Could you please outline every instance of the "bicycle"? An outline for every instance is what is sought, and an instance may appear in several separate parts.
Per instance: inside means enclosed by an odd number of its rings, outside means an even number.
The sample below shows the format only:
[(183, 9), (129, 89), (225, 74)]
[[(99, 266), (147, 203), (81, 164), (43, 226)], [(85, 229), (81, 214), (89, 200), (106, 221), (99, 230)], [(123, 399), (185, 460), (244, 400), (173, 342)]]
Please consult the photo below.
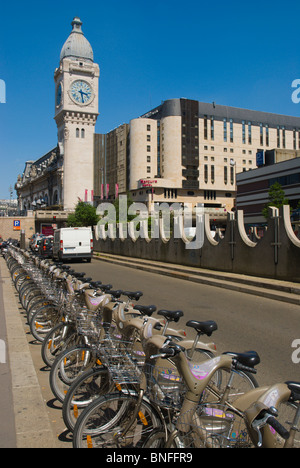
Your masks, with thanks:
[(47, 366), (52, 367), (53, 363), (60, 353), (67, 349), (80, 344), (84, 344), (83, 334), (78, 334), (76, 318), (78, 312), (84, 307), (91, 311), (92, 307), (95, 311), (106, 302), (106, 295), (112, 286), (110, 284), (106, 285), (100, 285), (100, 282), (92, 282), (88, 284), (83, 284), (79, 285), (77, 281), (74, 286), (68, 281), (67, 285), (69, 292), (68, 300), (62, 312), (62, 317), (60, 322), (50, 330), (43, 341), (41, 351), (42, 358)]
[[(175, 364), (169, 360), (167, 367), (161, 369), (161, 359), (156, 354), (166, 341), (166, 337), (152, 333), (153, 327), (153, 322), (149, 317), (141, 331), (141, 338), (145, 355), (145, 365), (141, 373), (138, 390), (126, 389), (120, 392), (107, 394), (100, 397), (88, 406), (80, 415), (75, 426), (73, 436), (73, 448), (94, 447), (116, 448), (135, 447), (147, 447), (152, 441), (153, 434), (164, 434), (163, 445), (171, 432), (185, 396), (186, 386), (181, 377), (176, 370)], [(213, 376), (223, 369), (229, 370), (233, 373), (254, 372), (254, 367), (239, 369), (232, 366), (234, 358), (229, 355), (223, 355), (211, 358), (202, 364), (193, 364), (181, 342), (173, 344), (174, 348), (182, 351), (187, 367), (194, 366), (212, 369), (199, 394), (198, 388), (190, 391), (197, 401), (204, 397), (203, 390), (210, 391), (219, 402), (223, 397), (233, 401), (237, 396), (235, 391), (230, 394), (232, 379), (228, 382), (225, 389), (221, 389), (216, 386), (216, 382), (211, 382)], [(257, 365), (260, 359), (256, 353), (252, 353), (248, 356), (236, 355), (236, 359), (248, 358), (250, 363)], [(204, 330), (212, 325), (203, 322)], [(190, 385), (193, 389), (195, 381)], [(201, 328), (201, 321), (197, 326)], [(167, 339), (168, 346), (171, 341)], [(157, 373), (155, 378), (155, 369)]]

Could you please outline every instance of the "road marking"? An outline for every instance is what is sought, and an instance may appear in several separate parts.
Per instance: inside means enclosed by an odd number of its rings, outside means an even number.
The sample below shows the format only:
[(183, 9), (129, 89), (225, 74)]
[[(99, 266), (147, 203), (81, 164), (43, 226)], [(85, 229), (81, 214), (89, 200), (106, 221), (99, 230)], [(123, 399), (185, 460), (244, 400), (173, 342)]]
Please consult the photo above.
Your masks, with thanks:
[(4, 340), (0, 340), (0, 364), (5, 364), (6, 362), (6, 345)]

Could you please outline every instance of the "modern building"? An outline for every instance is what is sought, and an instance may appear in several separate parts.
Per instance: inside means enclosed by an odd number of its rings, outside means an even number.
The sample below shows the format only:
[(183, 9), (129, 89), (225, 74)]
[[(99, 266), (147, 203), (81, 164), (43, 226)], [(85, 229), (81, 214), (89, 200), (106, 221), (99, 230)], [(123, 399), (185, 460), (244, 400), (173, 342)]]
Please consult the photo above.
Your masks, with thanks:
[(300, 200), (300, 150), (276, 150), (265, 152), (262, 163), (258, 162), (261, 165), (250, 172), (244, 172), (237, 174), (237, 185), (236, 208), (244, 211), (244, 216), (245, 224), (254, 225), (266, 224), (266, 218), (261, 214), (264, 207), (269, 201), (269, 189), (276, 181), (280, 184), (291, 207), (296, 209)]
[[(108, 198), (113, 199), (119, 193), (130, 191), (133, 200), (146, 203), (150, 211), (154, 203), (165, 202), (172, 204), (173, 202), (198, 204), (203, 205), (206, 211), (211, 213), (211, 217), (221, 221), (226, 215), (227, 211), (234, 208), (236, 192), (236, 174), (247, 172), (257, 167), (257, 153), (266, 152), (272, 149), (292, 151), (300, 148), (300, 118), (200, 102), (184, 98), (167, 100), (156, 108), (129, 122), (127, 140), (119, 143), (127, 149), (127, 181), (126, 190), (120, 190), (120, 186), (110, 172), (103, 167), (105, 174), (105, 183), (109, 188)], [(117, 155), (120, 147), (115, 146), (115, 151), (106, 152), (106, 167), (117, 167)], [(112, 134), (116, 135), (119, 129), (115, 129)], [(100, 158), (96, 153), (95, 158)]]

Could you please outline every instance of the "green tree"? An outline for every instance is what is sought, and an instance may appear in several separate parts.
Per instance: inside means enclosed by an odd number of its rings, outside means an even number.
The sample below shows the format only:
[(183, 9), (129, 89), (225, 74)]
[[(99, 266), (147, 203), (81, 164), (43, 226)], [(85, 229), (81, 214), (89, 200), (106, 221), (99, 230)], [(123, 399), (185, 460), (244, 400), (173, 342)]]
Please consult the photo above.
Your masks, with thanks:
[(98, 223), (99, 217), (96, 213), (96, 208), (91, 205), (81, 201), (79, 201), (76, 206), (74, 213), (69, 214), (67, 221), (67, 227), (80, 227), (93, 226)]
[(289, 200), (285, 197), (285, 193), (281, 186), (282, 185), (277, 182), (270, 187), (268, 194), (269, 196), (269, 201), (264, 207), (262, 211), (263, 216), (267, 219), (269, 216), (269, 209), (267, 209), (271, 206), (278, 208), (279, 208), (284, 205), (288, 205), (289, 204)]

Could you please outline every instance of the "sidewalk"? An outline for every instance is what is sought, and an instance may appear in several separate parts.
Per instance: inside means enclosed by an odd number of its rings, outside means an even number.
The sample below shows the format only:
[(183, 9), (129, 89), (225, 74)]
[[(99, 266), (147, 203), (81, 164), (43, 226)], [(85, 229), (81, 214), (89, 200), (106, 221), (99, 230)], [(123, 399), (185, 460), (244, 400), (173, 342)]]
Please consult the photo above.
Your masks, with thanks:
[(9, 356), (7, 350), (7, 345), (8, 341), (7, 336), (3, 297), (3, 284), (4, 280), (0, 276), (0, 337), (1, 343), (0, 366), (0, 392), (1, 396), (0, 403), (0, 412), (1, 416), (0, 421), (0, 448), (16, 448), (15, 421), (12, 393), (11, 372), (10, 373)]
[[(0, 312), (5, 314), (6, 330), (7, 357), (11, 378), (11, 385), (6, 388), (5, 392), (1, 393), (8, 404), (11, 396), (13, 407), (10, 407), (10, 419), (14, 418), (15, 430), (15, 448), (54, 448), (57, 446), (46, 409), (46, 405), (41, 393), (41, 388), (37, 376), (22, 321), (20, 304), (4, 259), (0, 256), (0, 281), (2, 282), (3, 302), (3, 308)], [(1, 413), (1, 420), (6, 426), (6, 421)], [(0, 376), (2, 384), (3, 383), (2, 376)], [(14, 443), (11, 439), (8, 443)], [(13, 409), (14, 414), (11, 414)]]

